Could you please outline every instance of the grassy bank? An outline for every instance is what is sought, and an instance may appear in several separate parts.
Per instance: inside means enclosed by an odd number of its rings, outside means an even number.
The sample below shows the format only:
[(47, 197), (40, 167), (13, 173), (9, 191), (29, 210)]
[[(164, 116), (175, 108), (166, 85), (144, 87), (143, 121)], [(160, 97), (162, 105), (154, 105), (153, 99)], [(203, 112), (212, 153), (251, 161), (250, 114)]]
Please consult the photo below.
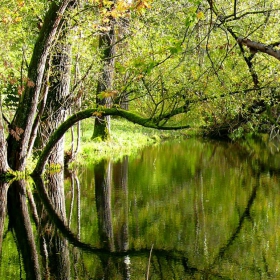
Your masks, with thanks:
[[(110, 157), (113, 161), (126, 155), (132, 155), (145, 146), (157, 144), (167, 139), (176, 139), (188, 136), (191, 132), (181, 131), (165, 131), (146, 128), (132, 123), (122, 119), (111, 119), (111, 134), (110, 139), (106, 141), (102, 141), (99, 139), (91, 139), (93, 133), (94, 121), (92, 120), (86, 120), (81, 123), (81, 143), (77, 159), (76, 159), (75, 163), (80, 164), (87, 163), (91, 163), (101, 160), (99, 159)], [(67, 136), (66, 146), (68, 150), (70, 146), (70, 132)]]

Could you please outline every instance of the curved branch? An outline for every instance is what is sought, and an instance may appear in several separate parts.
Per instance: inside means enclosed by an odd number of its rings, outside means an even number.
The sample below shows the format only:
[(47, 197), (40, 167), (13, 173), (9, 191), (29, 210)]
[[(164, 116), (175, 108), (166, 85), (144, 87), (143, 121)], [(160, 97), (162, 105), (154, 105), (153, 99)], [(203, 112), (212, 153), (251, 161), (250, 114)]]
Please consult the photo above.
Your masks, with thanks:
[(32, 174), (35, 175), (42, 175), (47, 160), (51, 153), (53, 148), (57, 142), (61, 139), (65, 132), (70, 128), (76, 123), (84, 119), (96, 116), (96, 117), (105, 116), (119, 116), (124, 118), (134, 123), (141, 125), (145, 127), (158, 129), (165, 130), (175, 130), (189, 128), (190, 126), (167, 127), (158, 125), (159, 120), (168, 119), (178, 114), (186, 112), (187, 108), (185, 105), (174, 110), (168, 114), (163, 114), (160, 118), (145, 118), (140, 116), (136, 114), (125, 110), (114, 108), (95, 108), (89, 109), (76, 113), (70, 117), (63, 123), (57, 129), (50, 138), (48, 143), (45, 147), (40, 156), (36, 166)]

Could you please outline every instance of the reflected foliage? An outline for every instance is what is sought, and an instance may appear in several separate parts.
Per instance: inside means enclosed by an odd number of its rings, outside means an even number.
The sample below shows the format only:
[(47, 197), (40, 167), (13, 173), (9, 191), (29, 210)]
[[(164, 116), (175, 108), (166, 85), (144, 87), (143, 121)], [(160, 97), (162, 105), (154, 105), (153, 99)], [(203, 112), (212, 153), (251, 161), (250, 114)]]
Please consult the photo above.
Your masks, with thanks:
[[(278, 243), (280, 201), (279, 196), (279, 154), (276, 143), (270, 142), (264, 137), (256, 138), (252, 137), (243, 142), (235, 143), (188, 139), (182, 142), (168, 142), (144, 149), (134, 158), (125, 157), (122, 161), (116, 162), (105, 160), (94, 166), (89, 166), (63, 173), (47, 174), (45, 178), (35, 178), (32, 184), (23, 180), (10, 183), (1, 182), (0, 224), (1, 246), (2, 251), (0, 273), (1, 279), (145, 279), (148, 273), (149, 279), (279, 279), (279, 261), (280, 253)], [(5, 219), (7, 211), (9, 219)]]

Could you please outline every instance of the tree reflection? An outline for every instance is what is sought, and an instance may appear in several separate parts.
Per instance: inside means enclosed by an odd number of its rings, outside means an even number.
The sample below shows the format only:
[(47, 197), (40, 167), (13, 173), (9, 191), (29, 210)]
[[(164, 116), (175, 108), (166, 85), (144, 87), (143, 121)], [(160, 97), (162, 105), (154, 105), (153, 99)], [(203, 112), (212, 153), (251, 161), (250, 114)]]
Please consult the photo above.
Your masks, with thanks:
[(8, 182), (2, 181), (0, 181), (0, 259), (1, 261), (2, 253), (2, 247), (4, 230), (4, 226), (7, 209), (7, 196), (8, 186)]
[[(40, 244), (41, 252), (44, 258), (45, 276), (48, 280), (52, 278), (64, 280), (65, 279), (70, 279), (70, 267), (69, 252), (68, 243), (66, 239), (60, 234), (44, 206), (38, 200), (37, 205), (41, 205), (39, 213), (39, 228)], [(49, 199), (51, 203), (57, 214), (64, 223), (66, 223), (65, 198), (64, 197), (64, 180), (63, 171), (58, 173), (50, 174), (47, 175), (47, 183), (46, 187)]]
[[(128, 217), (127, 196), (128, 192), (127, 185), (127, 168), (128, 170), (127, 158), (125, 158), (123, 162), (120, 162), (116, 165), (109, 161), (104, 160), (97, 164), (94, 169), (95, 181), (96, 209), (97, 207), (99, 233), (101, 245), (102, 247), (110, 252), (124, 252), (129, 249), (128, 236), (128, 222), (127, 215)], [(104, 256), (100, 258), (104, 269), (104, 279), (113, 279), (116, 270), (120, 270), (123, 277), (123, 279), (130, 279), (130, 259), (129, 254), (120, 259), (113, 258), (110, 256)], [(115, 192), (119, 195), (115, 199), (114, 207), (112, 210), (112, 192), (117, 188), (122, 191)], [(117, 217), (118, 224), (114, 229), (112, 215), (112, 211), (114, 211), (114, 217)]]
[[(114, 214), (117, 220), (118, 220), (117, 229), (115, 232), (117, 241), (117, 246), (119, 251), (124, 252), (129, 251), (129, 225), (128, 214), (129, 210), (128, 201), (128, 156), (126, 156), (120, 161), (119, 161), (113, 165), (113, 180), (116, 191), (115, 193), (114, 210)], [(131, 270), (130, 263), (131, 261), (128, 253), (121, 262), (120, 267), (121, 273), (124, 280), (129, 280), (131, 275), (130, 268)]]
[(9, 228), (14, 231), (16, 238), (18, 248), (22, 256), (24, 267), (26, 274), (26, 278), (31, 280), (35, 279), (37, 280), (41, 279), (40, 267), (39, 265), (38, 254), (36, 248), (32, 227), (28, 210), (26, 194), (26, 180), (19, 180), (12, 183), (8, 190), (8, 202), (9, 224)]
[(102, 245), (101, 246), (109, 251), (114, 252), (115, 248), (113, 232), (112, 217), (111, 197), (112, 187), (112, 162), (103, 160), (94, 167), (95, 184), (96, 204), (98, 218), (98, 224), (100, 240)]
[[(37, 195), (33, 196), (31, 190), (26, 188), (27, 182), (23, 180), (12, 182), (8, 190), (8, 201), (9, 229), (15, 233), (16, 240), (16, 244), (21, 255), (26, 275), (26, 279), (42, 279), (42, 272), (44, 273), (44, 279), (62, 279), (60, 280), (70, 279), (70, 264), (68, 242), (66, 238), (57, 229), (44, 205)], [(54, 208), (58, 217), (64, 222), (66, 222), (65, 202), (63, 180), (63, 173), (55, 173), (52, 175), (48, 175), (47, 193), (53, 208)], [(42, 257), (42, 271), (40, 271), (39, 256), (35, 242), (30, 215), (32, 215), (37, 229), (37, 234), (39, 238), (39, 243), (40, 253)], [(5, 191), (7, 188), (3, 187), (0, 192), (3, 197), (1, 201), (0, 216), (2, 223), (5, 212)], [(27, 196), (29, 203), (30, 207), (28, 207), (27, 200)], [(30, 208), (31, 213), (28, 212)]]
[[(8, 183), (0, 182), (0, 242), (6, 227), (5, 216), (8, 208), (9, 220), (9, 227), (14, 234), (27, 279), (126, 279), (143, 278), (149, 269), (149, 279), (240, 279), (254, 279), (258, 273), (264, 277), (277, 279), (277, 272), (273, 273), (273, 269), (278, 267), (273, 262), (269, 249), (277, 256), (277, 241), (266, 250), (261, 239), (267, 234), (269, 242), (274, 241), (271, 237), (279, 224), (277, 220), (277, 206), (280, 202), (275, 194), (278, 190), (277, 166), (268, 169), (260, 160), (254, 161), (246, 151), (234, 152), (237, 147), (226, 144), (220, 146), (215, 144), (210, 146), (207, 154), (201, 148), (192, 163), (193, 171), (183, 178), (178, 178), (164, 189), (150, 187), (144, 191), (136, 186), (128, 186), (128, 168), (134, 168), (128, 162), (128, 158), (116, 163), (104, 160), (88, 172), (90, 180), (95, 179), (90, 193), (75, 171), (68, 173), (72, 185), (64, 185), (64, 175), (60, 173), (48, 174), (43, 178), (34, 178), (35, 185), (32, 189), (25, 180), (14, 181), (9, 188)], [(268, 205), (262, 205), (264, 196), (274, 187), (273, 200), (267, 200)], [(228, 174), (235, 176), (241, 166), (246, 172), (239, 179), (227, 178)], [(256, 244), (260, 246), (260, 252), (256, 254), (247, 251), (252, 250)], [(4, 256), (6, 238), (0, 244)], [(219, 182), (222, 186), (217, 194), (215, 187)], [(155, 167), (153, 176), (157, 176), (156, 171), (161, 169), (159, 165)], [(164, 161), (164, 174), (169, 171)], [(268, 221), (275, 218), (274, 224), (270, 225)], [(138, 231), (137, 236), (133, 236), (136, 227)], [(143, 184), (140, 176), (135, 179)], [(187, 162), (177, 158), (180, 164)], [(213, 175), (213, 170), (221, 173)], [(89, 200), (84, 200), (85, 196), (89, 196)], [(137, 201), (137, 210), (133, 201)], [(234, 184), (240, 184), (236, 189)], [(211, 181), (211, 188), (207, 187)]]

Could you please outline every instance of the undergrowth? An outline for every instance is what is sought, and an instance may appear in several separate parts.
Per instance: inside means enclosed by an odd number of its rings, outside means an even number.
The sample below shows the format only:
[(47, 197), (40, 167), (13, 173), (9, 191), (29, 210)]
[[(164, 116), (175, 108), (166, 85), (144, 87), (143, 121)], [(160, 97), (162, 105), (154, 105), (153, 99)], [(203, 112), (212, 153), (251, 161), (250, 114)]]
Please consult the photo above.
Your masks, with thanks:
[[(99, 161), (103, 158), (108, 158), (115, 160), (121, 158), (125, 155), (131, 155), (136, 154), (138, 150), (146, 146), (157, 144), (167, 139), (174, 139), (184, 137), (188, 135), (185, 131), (166, 131), (147, 128), (141, 126), (122, 119), (111, 119), (111, 129), (110, 138), (105, 141), (101, 141), (101, 139), (92, 139), (94, 124), (94, 120), (86, 120), (81, 123), (81, 146), (77, 157), (75, 160), (75, 164), (84, 164), (93, 163)], [(70, 144), (71, 140), (70, 133), (67, 133), (66, 142), (66, 150), (70, 148)]]

